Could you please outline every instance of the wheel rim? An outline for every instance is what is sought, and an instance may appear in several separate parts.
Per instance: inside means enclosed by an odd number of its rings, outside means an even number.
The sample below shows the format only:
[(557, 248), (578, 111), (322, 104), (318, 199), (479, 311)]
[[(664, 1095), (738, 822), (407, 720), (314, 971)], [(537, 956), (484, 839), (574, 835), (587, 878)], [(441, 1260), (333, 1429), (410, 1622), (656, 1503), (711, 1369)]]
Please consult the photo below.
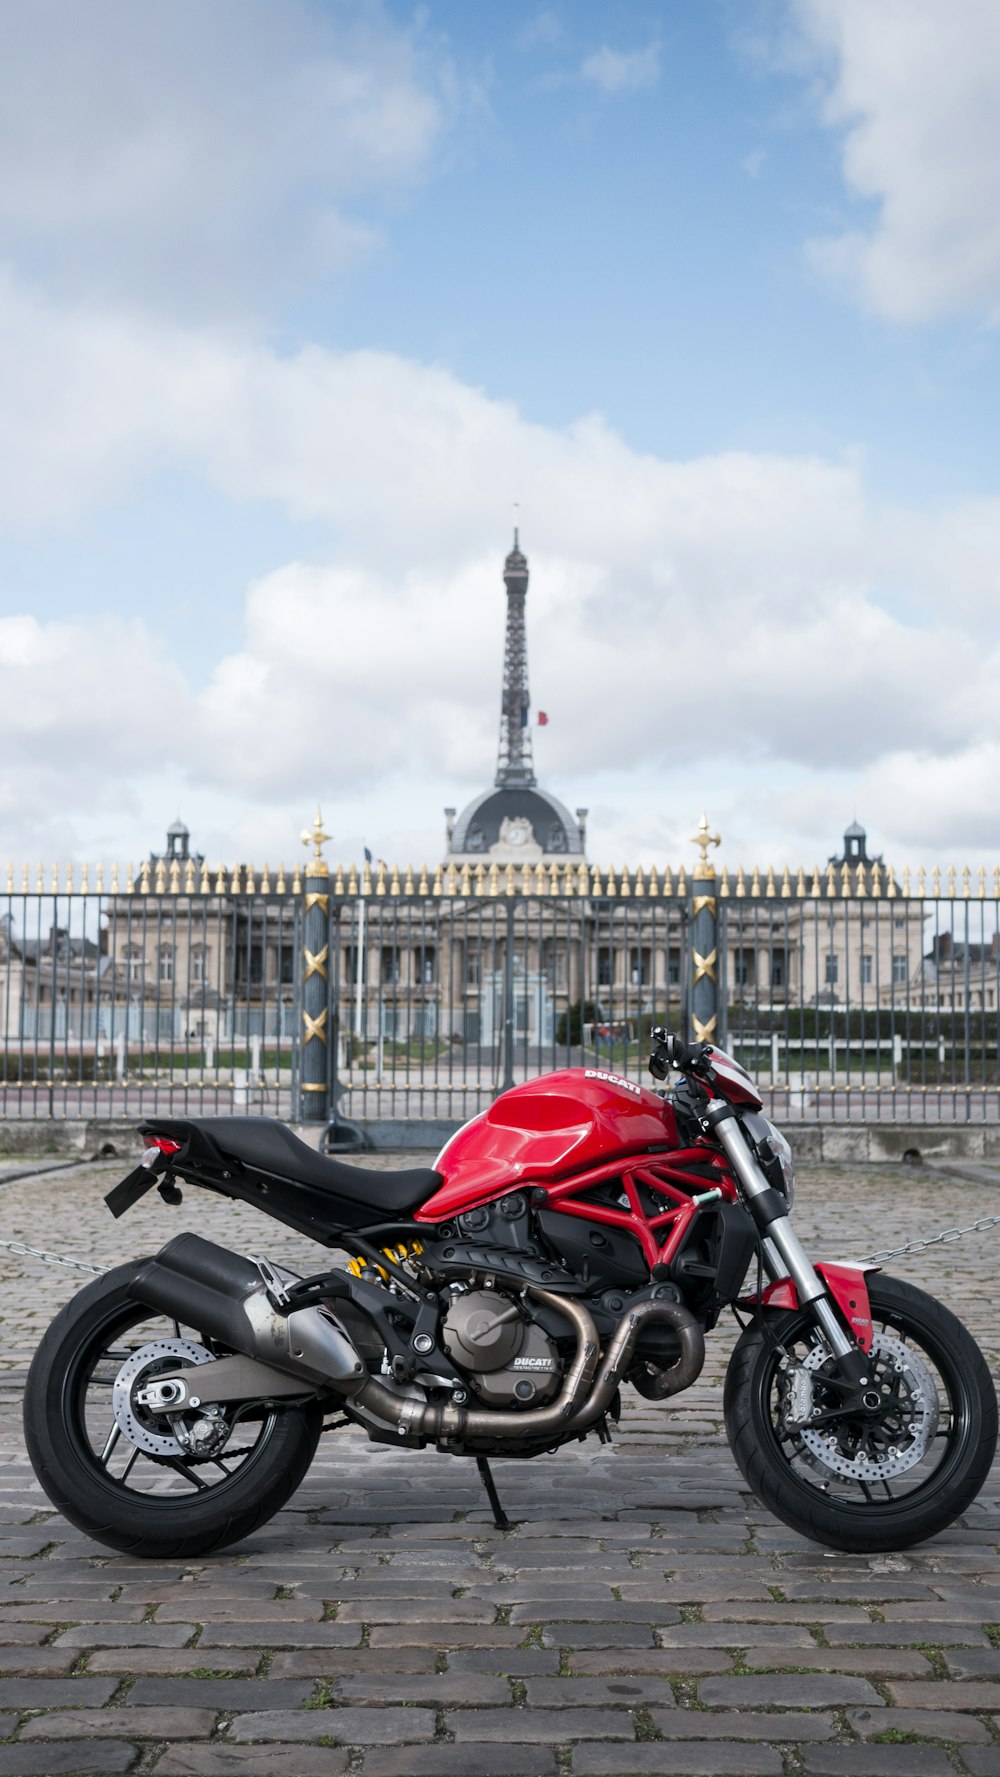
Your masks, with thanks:
[(786, 1476), (809, 1498), (845, 1515), (894, 1514), (919, 1506), (945, 1486), (963, 1456), (969, 1434), (972, 1407), (968, 1388), (945, 1343), (912, 1310), (872, 1301), (872, 1384), (884, 1403), (875, 1419), (831, 1421), (818, 1433), (803, 1421), (802, 1404), (807, 1397), (796, 1376), (796, 1365), (812, 1377), (818, 1413), (824, 1413), (837, 1398), (823, 1388), (823, 1376), (833, 1358), (808, 1314), (799, 1314), (780, 1335), (782, 1350), (773, 1348), (759, 1370), (754, 1406), (759, 1428), (782, 1463)]
[[(211, 1455), (182, 1450), (175, 1436), (158, 1438), (162, 1446), (177, 1444), (178, 1454), (155, 1453), (156, 1436), (143, 1437), (144, 1430), (162, 1435), (175, 1430), (162, 1416), (144, 1415), (134, 1395), (144, 1376), (190, 1360), (196, 1347), (213, 1357), (224, 1354), (194, 1329), (188, 1329), (133, 1302), (109, 1312), (74, 1356), (65, 1377), (62, 1395), (64, 1422), (75, 1452), (96, 1481), (122, 1502), (146, 1504), (164, 1512), (189, 1511), (194, 1503), (214, 1501), (244, 1479), (262, 1459), (276, 1432), (279, 1416), (273, 1411), (222, 1407), (228, 1436)], [(136, 1365), (136, 1355), (151, 1346), (160, 1354)], [(127, 1379), (128, 1407), (122, 1412), (123, 1373)], [(169, 1353), (182, 1349), (191, 1355), (171, 1361)], [(186, 1414), (182, 1419), (198, 1421), (206, 1416)], [(122, 1428), (131, 1421), (132, 1437)]]

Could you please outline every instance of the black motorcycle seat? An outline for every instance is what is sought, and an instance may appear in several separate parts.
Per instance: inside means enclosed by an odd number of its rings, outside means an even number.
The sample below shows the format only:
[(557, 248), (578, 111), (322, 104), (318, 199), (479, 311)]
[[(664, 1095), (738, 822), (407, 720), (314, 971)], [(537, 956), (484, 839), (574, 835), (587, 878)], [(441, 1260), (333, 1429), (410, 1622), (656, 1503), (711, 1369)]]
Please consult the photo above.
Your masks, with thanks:
[(372, 1217), (401, 1215), (417, 1209), (443, 1182), (442, 1175), (429, 1168), (388, 1171), (348, 1165), (340, 1160), (324, 1156), (297, 1137), (287, 1125), (270, 1118), (249, 1116), (208, 1118), (151, 1118), (141, 1123), (139, 1132), (190, 1144), (188, 1159), (196, 1161), (202, 1148), (206, 1157), (219, 1153), (248, 1167), (294, 1182), (305, 1184), (372, 1209)]

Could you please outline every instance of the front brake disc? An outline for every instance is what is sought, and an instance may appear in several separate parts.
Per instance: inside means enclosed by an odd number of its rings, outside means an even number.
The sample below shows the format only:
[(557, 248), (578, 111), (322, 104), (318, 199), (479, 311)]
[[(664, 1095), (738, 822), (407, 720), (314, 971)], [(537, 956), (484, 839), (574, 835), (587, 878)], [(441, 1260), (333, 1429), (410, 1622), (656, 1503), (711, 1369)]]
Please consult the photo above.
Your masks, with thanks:
[[(886, 1412), (899, 1416), (900, 1423), (889, 1432), (892, 1439), (882, 1454), (873, 1456), (863, 1449), (850, 1455), (841, 1448), (836, 1428), (800, 1428), (798, 1432), (809, 1458), (821, 1472), (850, 1480), (876, 1482), (893, 1479), (913, 1469), (924, 1456), (936, 1432), (939, 1420), (939, 1399), (933, 1376), (922, 1358), (904, 1342), (880, 1331), (874, 1335), (871, 1353), (876, 1382), (885, 1397)], [(803, 1369), (816, 1372), (832, 1360), (826, 1346), (816, 1346), (802, 1361)], [(894, 1385), (895, 1393), (890, 1395), (889, 1384)]]

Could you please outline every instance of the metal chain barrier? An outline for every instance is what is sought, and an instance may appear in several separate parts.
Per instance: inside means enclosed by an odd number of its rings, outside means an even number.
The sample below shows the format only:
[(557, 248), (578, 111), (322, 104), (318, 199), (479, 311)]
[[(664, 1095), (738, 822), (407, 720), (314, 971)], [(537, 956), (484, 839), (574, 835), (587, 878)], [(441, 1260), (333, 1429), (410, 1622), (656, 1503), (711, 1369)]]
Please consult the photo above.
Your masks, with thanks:
[(985, 1232), (1000, 1225), (1000, 1216), (983, 1217), (965, 1228), (950, 1228), (924, 1239), (918, 1239), (896, 1249), (887, 1250), (870, 1255), (859, 1263), (882, 1263), (902, 1256), (924, 1252), (933, 1246), (955, 1243), (971, 1233)]
[(101, 1268), (56, 1254), (44, 1249), (36, 1249), (16, 1241), (0, 1240), (0, 1247), (16, 1255), (37, 1257), (48, 1263), (97, 1275), (101, 1274)]

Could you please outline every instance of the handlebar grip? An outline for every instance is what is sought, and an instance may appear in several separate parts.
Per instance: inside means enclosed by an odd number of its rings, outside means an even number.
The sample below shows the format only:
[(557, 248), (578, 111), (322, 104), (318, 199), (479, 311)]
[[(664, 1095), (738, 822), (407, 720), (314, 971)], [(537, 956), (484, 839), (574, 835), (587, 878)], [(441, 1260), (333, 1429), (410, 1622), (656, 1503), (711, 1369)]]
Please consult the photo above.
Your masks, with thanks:
[(702, 1041), (691, 1046), (675, 1033), (668, 1032), (664, 1027), (655, 1027), (651, 1033), (655, 1047), (649, 1059), (649, 1068), (655, 1079), (665, 1079), (670, 1066), (681, 1072), (702, 1072), (705, 1059), (711, 1052), (711, 1044)]

